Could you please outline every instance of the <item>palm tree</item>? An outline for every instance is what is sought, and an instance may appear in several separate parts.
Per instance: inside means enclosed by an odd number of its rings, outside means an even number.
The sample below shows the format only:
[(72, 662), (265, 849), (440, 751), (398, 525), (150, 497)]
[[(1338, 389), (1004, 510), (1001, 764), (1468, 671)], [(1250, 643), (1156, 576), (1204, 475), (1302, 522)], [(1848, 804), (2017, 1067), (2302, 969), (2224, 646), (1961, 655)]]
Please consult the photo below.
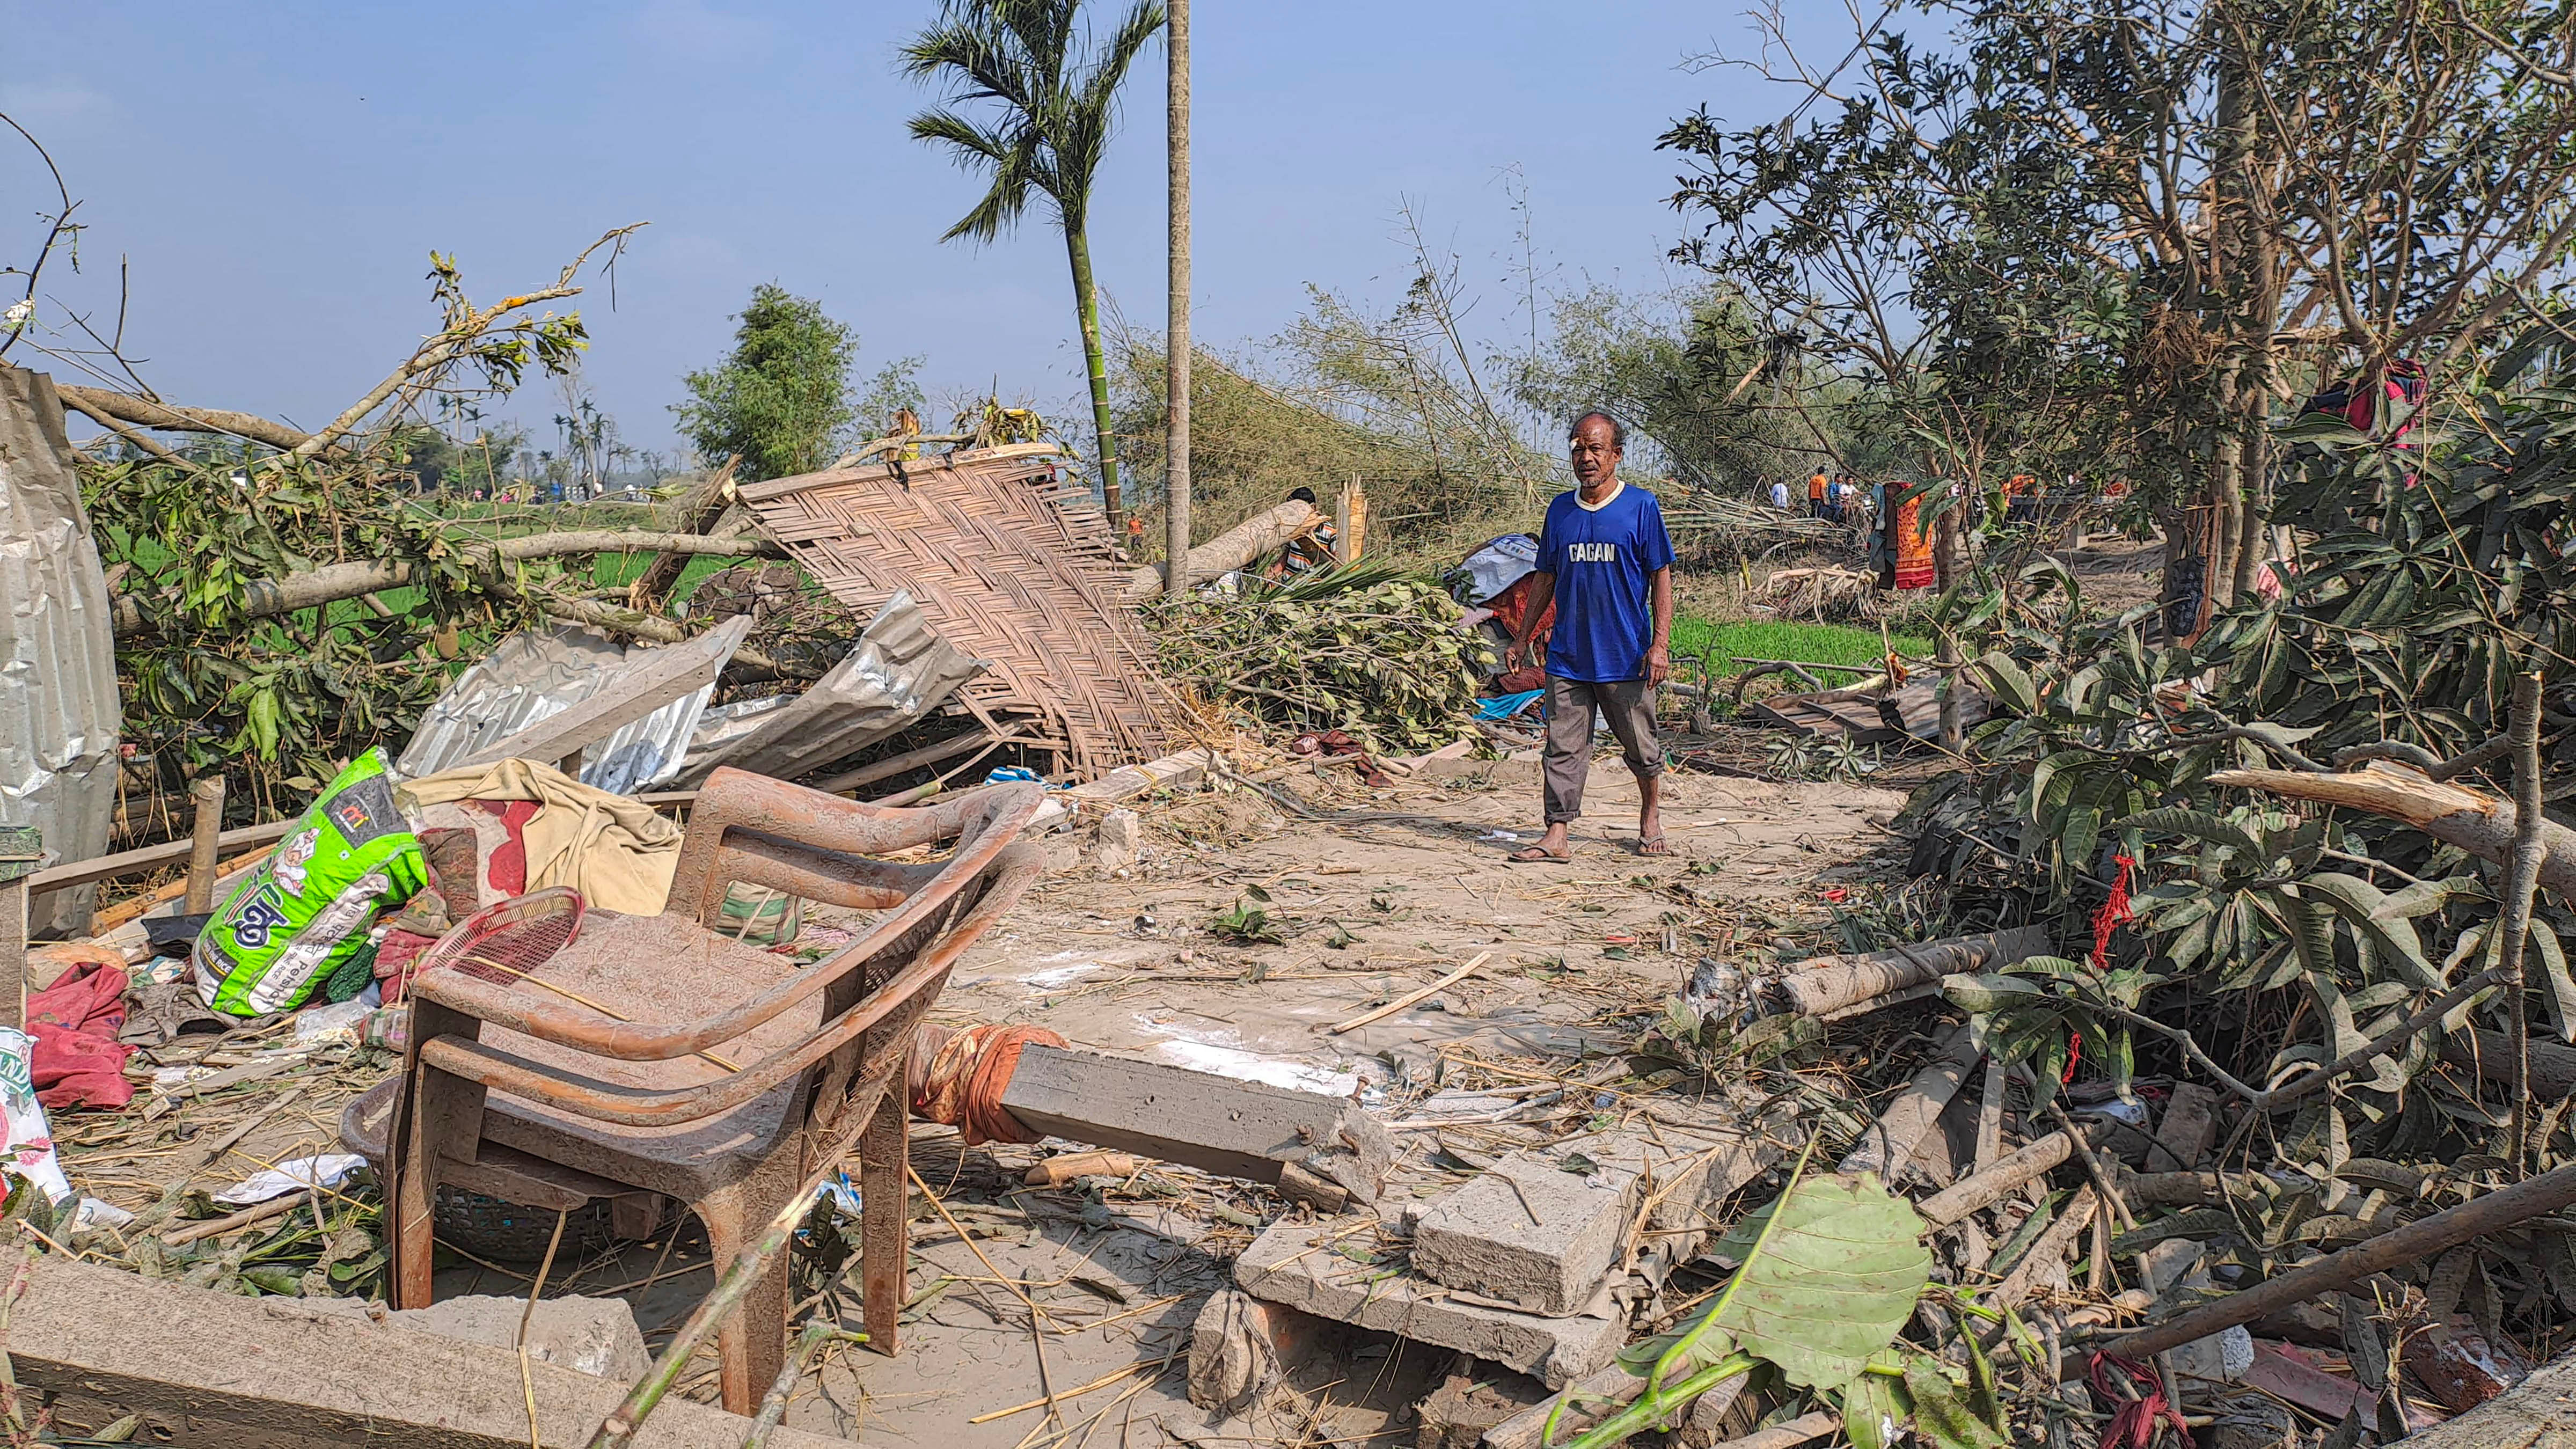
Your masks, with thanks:
[[(991, 186), (976, 206), (941, 237), (989, 242), (1018, 221), (1034, 194), (1042, 194), (1053, 209), (1067, 246), (1094, 413), (1104, 502), (1114, 531), (1124, 527), (1107, 377), (1086, 229), (1091, 186), (1113, 126), (1116, 92), (1134, 58), (1165, 21), (1161, 0), (1139, 0), (1105, 43), (1093, 44), (1081, 20), (1082, 0), (946, 0), (940, 20), (904, 47), (903, 68), (913, 79), (947, 83), (947, 105), (915, 115), (908, 126), (914, 138), (946, 145), (961, 166), (990, 173)], [(989, 120), (968, 115), (958, 106), (994, 102)]]

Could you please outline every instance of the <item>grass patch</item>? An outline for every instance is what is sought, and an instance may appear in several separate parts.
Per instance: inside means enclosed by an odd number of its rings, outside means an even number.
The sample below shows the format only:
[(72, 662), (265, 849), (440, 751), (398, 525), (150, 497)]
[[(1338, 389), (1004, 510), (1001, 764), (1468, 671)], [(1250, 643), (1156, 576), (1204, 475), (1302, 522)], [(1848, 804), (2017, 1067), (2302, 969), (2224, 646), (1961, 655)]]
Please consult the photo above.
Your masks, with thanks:
[[(1877, 631), (1841, 625), (1775, 621), (1715, 621), (1695, 615), (1682, 615), (1674, 620), (1672, 650), (1676, 657), (1700, 658), (1714, 651), (1720, 657), (1771, 659), (1830, 665), (1873, 666), (1881, 662), (1882, 644)], [(1918, 657), (1930, 654), (1933, 646), (1927, 639), (1896, 633), (1894, 643), (1900, 653)]]

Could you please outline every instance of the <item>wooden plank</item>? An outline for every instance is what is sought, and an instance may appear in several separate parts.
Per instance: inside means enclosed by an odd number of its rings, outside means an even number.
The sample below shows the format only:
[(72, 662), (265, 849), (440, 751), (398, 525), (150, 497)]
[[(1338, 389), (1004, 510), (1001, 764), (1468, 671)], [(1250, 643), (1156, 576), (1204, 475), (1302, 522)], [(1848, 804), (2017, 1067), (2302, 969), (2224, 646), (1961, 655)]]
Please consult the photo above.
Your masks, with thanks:
[[(192, 841), (181, 839), (88, 860), (69, 863), (39, 872), (28, 880), (30, 895), (40, 896), (49, 892), (184, 863), (191, 853)], [(250, 847), (272, 845), (286, 836), (301, 822), (299, 818), (260, 824), (224, 831), (217, 838), (220, 849), (228, 854)]]

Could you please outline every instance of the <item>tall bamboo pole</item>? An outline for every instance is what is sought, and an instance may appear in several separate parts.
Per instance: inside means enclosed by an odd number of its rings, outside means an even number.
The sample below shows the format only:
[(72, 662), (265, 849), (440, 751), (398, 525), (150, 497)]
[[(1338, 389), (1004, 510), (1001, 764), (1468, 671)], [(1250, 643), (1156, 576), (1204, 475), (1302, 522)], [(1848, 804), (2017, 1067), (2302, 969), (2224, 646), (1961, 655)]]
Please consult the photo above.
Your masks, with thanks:
[(1190, 324), (1191, 265), (1189, 11), (1189, 0), (1167, 0), (1168, 136), (1167, 499), (1166, 598), (1181, 598), (1187, 585), (1187, 564), (1191, 546), (1190, 402), (1191, 355)]

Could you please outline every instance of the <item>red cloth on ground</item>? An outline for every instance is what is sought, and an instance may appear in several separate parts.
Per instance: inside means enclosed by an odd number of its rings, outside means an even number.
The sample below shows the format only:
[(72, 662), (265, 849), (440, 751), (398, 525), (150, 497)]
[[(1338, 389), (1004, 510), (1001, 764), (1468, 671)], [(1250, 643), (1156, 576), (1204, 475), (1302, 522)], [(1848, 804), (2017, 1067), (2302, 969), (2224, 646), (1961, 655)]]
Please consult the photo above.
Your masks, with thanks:
[(125, 971), (96, 961), (74, 966), (50, 986), (27, 997), (28, 1028), (32, 1039), (31, 1075), (41, 1104), (50, 1110), (81, 1105), (117, 1109), (130, 1103), (135, 1091), (122, 1072), (134, 1048), (116, 1040), (126, 1017), (123, 997), (129, 983)]
[[(1494, 613), (1495, 619), (1511, 636), (1517, 638), (1526, 618), (1528, 602), (1533, 589), (1536, 573), (1522, 577), (1483, 605)], [(1547, 608), (1541, 615), (1537, 629), (1532, 637), (1534, 646), (1543, 650), (1556, 618), (1556, 602), (1552, 596)]]

